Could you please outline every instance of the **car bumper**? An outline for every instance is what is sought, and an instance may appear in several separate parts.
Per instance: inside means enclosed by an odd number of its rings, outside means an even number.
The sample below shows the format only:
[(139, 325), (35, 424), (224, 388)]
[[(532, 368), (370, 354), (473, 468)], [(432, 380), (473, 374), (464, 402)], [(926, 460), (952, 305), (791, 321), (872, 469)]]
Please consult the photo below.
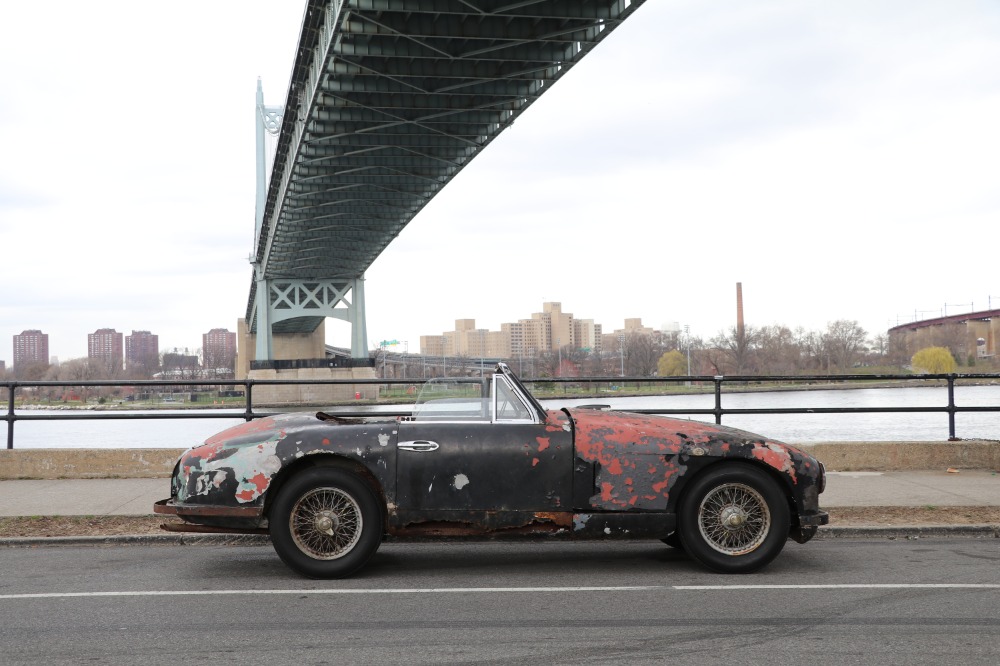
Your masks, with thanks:
[(824, 511), (819, 510), (806, 514), (800, 514), (799, 518), (798, 525), (792, 528), (789, 535), (792, 539), (799, 543), (805, 543), (815, 536), (819, 526), (829, 524), (829, 514)]
[[(197, 526), (197, 531), (214, 531), (227, 530), (245, 532), (254, 531), (261, 526), (263, 517), (263, 507), (255, 506), (223, 506), (212, 504), (190, 504), (178, 503), (172, 497), (153, 504), (153, 513), (163, 516), (176, 516), (187, 523)], [(175, 529), (174, 527), (164, 526), (167, 531), (192, 531), (192, 529)]]

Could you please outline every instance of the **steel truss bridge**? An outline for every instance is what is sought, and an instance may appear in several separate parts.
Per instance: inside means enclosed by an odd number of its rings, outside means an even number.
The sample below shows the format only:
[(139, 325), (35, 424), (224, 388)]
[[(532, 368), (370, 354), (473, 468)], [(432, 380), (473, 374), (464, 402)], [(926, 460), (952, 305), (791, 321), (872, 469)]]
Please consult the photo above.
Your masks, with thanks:
[[(363, 278), (368, 267), (435, 194), (552, 85), (646, 1), (642, 0), (308, 0), (285, 106), (265, 107), (259, 84), (257, 97), (258, 185), (254, 271), (247, 309), (247, 328), (257, 334), (256, 359), (272, 359), (272, 333), (312, 333), (327, 316), (352, 323), (352, 357), (367, 357)], [(267, 186), (263, 152), (265, 131), (278, 136), (273, 166)]]

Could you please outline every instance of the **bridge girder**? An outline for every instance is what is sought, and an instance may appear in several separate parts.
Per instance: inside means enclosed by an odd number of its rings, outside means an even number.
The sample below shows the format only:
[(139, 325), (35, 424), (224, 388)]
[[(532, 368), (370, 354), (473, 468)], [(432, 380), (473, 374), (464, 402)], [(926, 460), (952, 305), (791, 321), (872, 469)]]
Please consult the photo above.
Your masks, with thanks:
[[(252, 332), (263, 322), (269, 331), (308, 332), (338, 307), (291, 309), (275, 306), (288, 300), (275, 285), (297, 280), (299, 290), (319, 280), (349, 286), (340, 299), (355, 308), (354, 321), (363, 320), (363, 274), (384, 249), (436, 194), (490, 142), (646, 0), (309, 0), (305, 11), (293, 73), (282, 115), (268, 107), (268, 119), (281, 125), (270, 182), (261, 200), (247, 321)], [(362, 337), (359, 348), (354, 334), (354, 354), (367, 354)]]

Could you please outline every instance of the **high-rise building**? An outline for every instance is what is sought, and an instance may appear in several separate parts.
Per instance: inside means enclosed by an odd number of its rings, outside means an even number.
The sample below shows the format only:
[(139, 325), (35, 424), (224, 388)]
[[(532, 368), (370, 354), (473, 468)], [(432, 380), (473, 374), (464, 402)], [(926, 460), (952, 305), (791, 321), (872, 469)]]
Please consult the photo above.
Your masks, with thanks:
[(48, 363), (49, 355), (49, 345), (48, 334), (43, 333), (39, 330), (24, 330), (20, 335), (13, 335), (13, 364), (15, 368), (24, 364), (36, 362), (41, 363)]
[(103, 328), (88, 335), (88, 358), (99, 362), (109, 369), (121, 369), (123, 365), (123, 354), (124, 350), (123, 335), (112, 328)]
[(159, 357), (158, 336), (153, 334), (149, 331), (139, 331), (133, 330), (131, 335), (125, 336), (125, 360), (126, 368), (130, 370), (137, 370), (151, 373), (159, 366)]
[(235, 361), (237, 354), (237, 334), (222, 328), (216, 328), (203, 335), (203, 343), (202, 347), (203, 357), (203, 367), (207, 370), (233, 370), (235, 366)]
[(602, 351), (603, 345), (602, 324), (595, 323), (593, 319), (578, 319), (573, 321), (575, 343), (578, 348), (585, 349), (598, 354)]
[(559, 302), (545, 302), (541, 313), (533, 313), (531, 319), (522, 319), (515, 323), (502, 323), (500, 332), (477, 328), (474, 319), (456, 319), (455, 330), (436, 336), (420, 336), (421, 353), (430, 356), (455, 356), (512, 358), (544, 352), (555, 352), (562, 348), (587, 348), (590, 352), (600, 353), (602, 345), (601, 325), (591, 320), (576, 320), (572, 314), (563, 312)]

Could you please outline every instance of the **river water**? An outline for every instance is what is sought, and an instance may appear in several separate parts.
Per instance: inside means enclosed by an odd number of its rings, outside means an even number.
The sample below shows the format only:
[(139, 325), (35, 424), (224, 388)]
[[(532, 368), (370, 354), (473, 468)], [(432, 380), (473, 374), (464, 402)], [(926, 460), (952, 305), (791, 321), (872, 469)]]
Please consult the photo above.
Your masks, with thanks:
[[(65, 420), (56, 422), (16, 421), (14, 447), (20, 449), (47, 448), (185, 448), (198, 444), (215, 432), (243, 422), (240, 410), (199, 410), (195, 412), (161, 411), (157, 414), (234, 414), (234, 418), (150, 420)], [(723, 424), (748, 430), (791, 443), (805, 443), (827, 441), (945, 441), (949, 434), (947, 413), (915, 414), (820, 414), (728, 415), (723, 417)], [(725, 409), (775, 408), (915, 407), (943, 407), (947, 405), (947, 392), (945, 387), (913, 387), (747, 393), (723, 393), (722, 404)], [(547, 408), (585, 404), (608, 404), (617, 409), (710, 409), (714, 407), (714, 394), (693, 395), (556, 399), (542, 401)], [(956, 414), (956, 435), (963, 439), (1000, 439), (1000, 412)], [(955, 391), (956, 405), (1000, 407), (1000, 386), (959, 386)], [(713, 415), (691, 415), (677, 417), (713, 422)], [(67, 412), (18, 410), (16, 414), (63, 414)], [(406, 406), (391, 406), (386, 409), (399, 410)]]

